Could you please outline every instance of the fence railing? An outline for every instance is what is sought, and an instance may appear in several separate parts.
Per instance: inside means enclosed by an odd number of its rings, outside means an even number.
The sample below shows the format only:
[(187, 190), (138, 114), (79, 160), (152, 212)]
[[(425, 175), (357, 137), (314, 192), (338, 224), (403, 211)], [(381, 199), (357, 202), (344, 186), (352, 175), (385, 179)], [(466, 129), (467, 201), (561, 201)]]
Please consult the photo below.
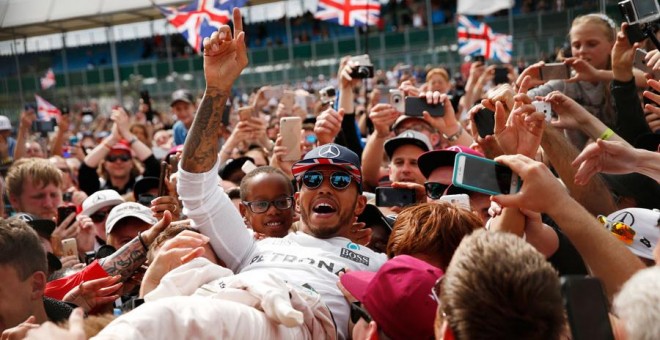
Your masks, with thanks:
[[(339, 59), (346, 55), (363, 53), (366, 45), (372, 60), (377, 67), (388, 68), (400, 62), (416, 65), (441, 65), (457, 71), (463, 59), (457, 52), (455, 27), (451, 25), (434, 26), (432, 43), (429, 29), (407, 29), (401, 32), (372, 32), (365, 43), (364, 36), (353, 36), (332, 40), (295, 44), (290, 50), (288, 46), (271, 47), (249, 50), (250, 67), (241, 76), (237, 84), (238, 89), (249, 89), (266, 84), (293, 83), (304, 79), (308, 76), (323, 74), (327, 77), (335, 75)], [(44, 91), (40, 90), (39, 74), (23, 74), (19, 82), (18, 76), (0, 79), (0, 114), (16, 117), (21, 107), (20, 92), (28, 102), (36, 92), (51, 100), (54, 104), (88, 102), (93, 98), (115, 95), (113, 67), (108, 66), (56, 75), (57, 88)], [(166, 60), (142, 61), (129, 65), (119, 66), (119, 78), (122, 92), (126, 97), (136, 97), (141, 89), (148, 89), (154, 99), (166, 99), (173, 90), (184, 87), (200, 91), (204, 86), (202, 57), (193, 56), (174, 60), (170, 63)], [(514, 35), (514, 58), (523, 58), (529, 61), (537, 60), (542, 53), (551, 53), (566, 42), (566, 38), (572, 19), (588, 11), (570, 9), (566, 11), (515, 16), (513, 21)], [(508, 17), (502, 17), (488, 21), (495, 32), (506, 34), (509, 30)], [(613, 18), (618, 16), (615, 6), (609, 6), (607, 11)]]

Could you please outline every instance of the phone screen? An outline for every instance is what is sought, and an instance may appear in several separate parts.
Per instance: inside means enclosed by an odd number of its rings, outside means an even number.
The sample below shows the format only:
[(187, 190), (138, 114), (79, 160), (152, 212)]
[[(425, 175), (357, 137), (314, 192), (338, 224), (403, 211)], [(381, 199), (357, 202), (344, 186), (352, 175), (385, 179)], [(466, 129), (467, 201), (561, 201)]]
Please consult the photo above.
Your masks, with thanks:
[(660, 14), (658, 8), (657, 1), (641, 0), (632, 0), (635, 8), (638, 20), (645, 23), (646, 22), (653, 21)]
[(415, 203), (415, 191), (412, 189), (408, 189), (385, 187), (378, 187), (375, 192), (376, 196), (376, 206), (383, 207), (389, 207), (396, 206), (403, 207)]
[(489, 194), (510, 194), (514, 172), (506, 166), (497, 163), (491, 160), (475, 156), (459, 153), (456, 157), (454, 169), (454, 178), (453, 183), (458, 186), (477, 191)]
[(540, 68), (540, 78), (543, 80), (555, 80), (568, 79), (570, 76), (570, 71), (569, 66), (562, 63), (549, 63), (551, 64), (546, 64)]
[(608, 305), (600, 281), (596, 278), (591, 277), (569, 276), (561, 276), (562, 293), (567, 313), (573, 340), (594, 339), (614, 339), (608, 314)]
[(494, 112), (487, 108), (483, 108), (474, 115), (474, 121), (478, 131), (479, 137), (485, 137), (489, 135), (494, 135)]
[(503, 67), (496, 67), (493, 81), (496, 85), (509, 83), (508, 75), (509, 71), (507, 67), (501, 66)]

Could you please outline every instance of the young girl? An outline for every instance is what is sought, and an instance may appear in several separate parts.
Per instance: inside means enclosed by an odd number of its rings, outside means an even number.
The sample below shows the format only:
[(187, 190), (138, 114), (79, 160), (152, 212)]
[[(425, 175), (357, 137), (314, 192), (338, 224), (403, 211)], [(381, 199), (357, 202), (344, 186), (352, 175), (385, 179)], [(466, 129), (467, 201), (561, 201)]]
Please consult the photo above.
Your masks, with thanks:
[[(528, 92), (531, 97), (538, 96), (543, 96), (555, 90), (562, 92), (575, 100), (608, 126), (614, 127), (616, 122), (616, 112), (610, 92), (610, 82), (612, 78), (611, 67), (611, 51), (616, 39), (616, 26), (613, 20), (602, 14), (588, 14), (574, 19), (569, 34), (573, 59), (569, 58), (564, 62), (579, 73), (570, 80), (552, 80)], [(574, 145), (580, 149), (587, 143), (587, 137), (580, 132), (569, 130), (567, 135)], [(540, 75), (539, 71), (543, 64), (538, 63), (526, 69), (519, 77), (519, 81), (527, 75), (540, 82)]]

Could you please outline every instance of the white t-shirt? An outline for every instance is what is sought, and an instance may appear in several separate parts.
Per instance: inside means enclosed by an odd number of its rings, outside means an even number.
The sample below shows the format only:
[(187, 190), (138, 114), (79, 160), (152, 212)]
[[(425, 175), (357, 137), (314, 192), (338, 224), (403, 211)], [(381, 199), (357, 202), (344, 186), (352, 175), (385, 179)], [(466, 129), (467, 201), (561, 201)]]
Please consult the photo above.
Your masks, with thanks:
[(201, 232), (210, 238), (211, 245), (218, 256), (236, 273), (249, 271), (253, 274), (258, 271), (270, 273), (292, 284), (311, 289), (319, 293), (334, 316), (340, 338), (348, 338), (349, 305), (336, 285), (339, 273), (347, 268), (353, 271), (377, 271), (386, 260), (386, 256), (354, 243), (343, 237), (320, 239), (301, 232), (291, 233), (283, 238), (269, 238), (257, 241), (246, 227), (240, 215), (228, 197), (217, 184), (219, 162), (209, 172), (197, 174), (179, 170), (178, 191), (184, 206), (184, 213), (193, 220)]

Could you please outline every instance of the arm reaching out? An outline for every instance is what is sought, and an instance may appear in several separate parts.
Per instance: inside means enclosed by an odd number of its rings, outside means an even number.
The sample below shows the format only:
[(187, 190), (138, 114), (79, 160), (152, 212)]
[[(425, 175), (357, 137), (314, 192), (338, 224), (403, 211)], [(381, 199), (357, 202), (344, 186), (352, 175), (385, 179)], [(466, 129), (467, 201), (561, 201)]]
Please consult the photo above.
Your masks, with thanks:
[(494, 196), (493, 200), (505, 207), (516, 207), (546, 213), (559, 224), (562, 230), (575, 246), (594, 275), (602, 280), (610, 299), (618, 291), (622, 284), (626, 281), (638, 270), (644, 267), (641, 261), (620, 241), (614, 237), (598, 222), (596, 218), (570, 196), (546, 166), (521, 155), (497, 157), (495, 160), (508, 166), (523, 179), (523, 185), (520, 191), (513, 195), (502, 195)]
[(573, 167), (579, 167), (575, 176), (575, 184), (585, 185), (591, 178), (595, 174), (600, 172), (612, 174), (625, 174), (635, 172), (641, 173), (654, 179), (660, 182), (660, 153), (643, 150), (634, 148), (624, 142), (618, 141), (606, 141), (599, 138), (596, 143), (589, 144), (573, 162)]
[(233, 12), (234, 32), (233, 36), (229, 26), (223, 24), (217, 32), (204, 39), (204, 74), (206, 81), (206, 90), (197, 112), (189, 134), (185, 144), (181, 164), (182, 169), (194, 173), (201, 173), (209, 171), (216, 164), (219, 148), (217, 142), (218, 138), (217, 131), (222, 122), (222, 113), (233, 84), (243, 70), (247, 65), (248, 61), (240, 10), (236, 7)]

